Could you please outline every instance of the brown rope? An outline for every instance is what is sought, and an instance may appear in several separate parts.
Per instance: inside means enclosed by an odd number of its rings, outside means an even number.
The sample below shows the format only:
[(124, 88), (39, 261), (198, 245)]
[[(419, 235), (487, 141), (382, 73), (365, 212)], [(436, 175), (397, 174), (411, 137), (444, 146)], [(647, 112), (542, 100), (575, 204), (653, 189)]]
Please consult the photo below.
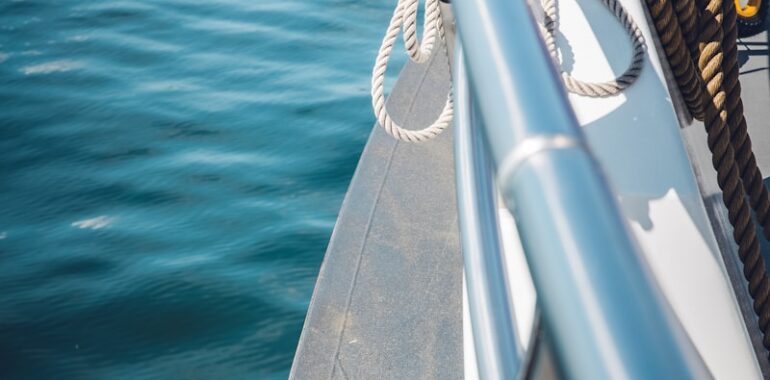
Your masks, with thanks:
[[(723, 70), (726, 74), (724, 87), (728, 95), (726, 106), (728, 114), (728, 123), (732, 131), (731, 141), (734, 147), (739, 167), (744, 184), (751, 199), (752, 207), (755, 211), (758, 221), (763, 228), (764, 236), (770, 240), (770, 198), (768, 192), (763, 183), (763, 176), (757, 165), (743, 111), (743, 103), (741, 97), (741, 86), (738, 78), (739, 74), (737, 42), (737, 28), (735, 7), (730, 3), (725, 8), (725, 24), (733, 27), (725, 30), (726, 39), (723, 43), (723, 49), (725, 53), (725, 58), (723, 62)], [(728, 23), (728, 19), (733, 21)]]
[(682, 32), (687, 46), (690, 51), (692, 57), (696, 57), (698, 54), (698, 14), (695, 3), (694, 1), (678, 1), (674, 4), (677, 17), (681, 25)]
[[(648, 0), (647, 4), (661, 43), (666, 54), (671, 68), (688, 109), (696, 117), (702, 117), (701, 110), (702, 97), (700, 84), (692, 56), (688, 56), (681, 26), (670, 2), (665, 0)], [(690, 31), (691, 36), (696, 36), (696, 32)], [(692, 14), (696, 13), (693, 6)], [(696, 20), (691, 14), (690, 19)], [(688, 1), (680, 1), (684, 3)]]
[[(764, 236), (770, 240), (770, 197), (762, 181), (763, 177), (757, 166), (747, 131), (740, 94), (741, 90), (738, 79), (736, 18), (733, 0), (677, 0), (672, 7), (671, 0), (646, 0), (659, 37), (685, 102), (693, 116), (704, 121), (708, 137), (708, 145), (712, 155), (712, 163), (717, 172), (717, 180), (721, 190), (723, 201), (728, 210), (728, 218), (733, 227), (733, 237), (739, 248), (739, 256), (744, 266), (743, 271), (758, 319), (758, 325), (764, 336), (764, 347), (770, 349), (770, 282), (752, 221), (751, 208), (755, 212), (758, 222), (763, 226)], [(749, 200), (744, 196), (748, 192)]]
[[(739, 80), (739, 67), (737, 57), (737, 32), (736, 11), (733, 1), (724, 1), (723, 5), (725, 38), (722, 45), (724, 55), (722, 69), (725, 74), (725, 81), (723, 85), (727, 96), (725, 108), (728, 116), (727, 122), (730, 127), (731, 135), (731, 142), (744, 187), (749, 196), (751, 206), (754, 211), (757, 221), (762, 227), (765, 238), (770, 240), (770, 198), (768, 191), (763, 182), (763, 176), (757, 165), (743, 111), (743, 105), (741, 97), (741, 86)], [(762, 332), (767, 331), (770, 320), (770, 308), (767, 301), (770, 294), (770, 283), (767, 279), (766, 268), (762, 259), (761, 265), (749, 268), (750, 287), (757, 287), (754, 306), (759, 318), (759, 322)], [(765, 333), (764, 342), (765, 347), (770, 348), (770, 334)], [(745, 265), (744, 273), (748, 270)]]

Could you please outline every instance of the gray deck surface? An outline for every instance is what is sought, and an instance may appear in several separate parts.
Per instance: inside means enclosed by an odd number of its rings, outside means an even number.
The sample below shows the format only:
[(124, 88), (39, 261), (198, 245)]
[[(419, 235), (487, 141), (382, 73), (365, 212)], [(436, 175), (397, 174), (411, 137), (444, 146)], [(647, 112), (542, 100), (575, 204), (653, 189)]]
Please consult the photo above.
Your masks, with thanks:
[[(420, 144), (399, 143), (375, 125), (345, 199), (319, 275), (290, 377), (294, 379), (458, 379), (463, 377), (462, 326), (462, 261), (458, 236), (451, 129), (432, 141)], [(428, 65), (407, 64), (388, 100), (388, 109), (396, 120), (411, 130), (431, 124), (443, 107), (449, 87), (449, 70), (444, 53), (439, 51)]]
[[(732, 230), (716, 179), (716, 174), (711, 162), (711, 155), (708, 149), (705, 130), (701, 122), (696, 122), (682, 130), (709, 216), (726, 263), (726, 267), (735, 287), (742, 288), (744, 292), (738, 292), (738, 300), (750, 331), (755, 350), (760, 353), (761, 366), (766, 377), (770, 374), (769, 368), (761, 341), (761, 333), (756, 326), (755, 318), (737, 254), (737, 248), (733, 241)], [(747, 123), (758, 165), (763, 173), (767, 186), (770, 172), (770, 78), (768, 74), (768, 43), (767, 32), (756, 36), (741, 40), (739, 44), (739, 60), (741, 76), (742, 95)], [(766, 260), (770, 259), (770, 248), (762, 237), (762, 233), (758, 229), (758, 233)]]
[[(462, 260), (458, 241), (451, 134), (449, 130), (434, 141), (417, 145), (398, 143), (375, 126), (344, 201), (316, 286), (290, 376), (294, 379), (457, 379), (463, 376), (461, 289)], [(770, 174), (770, 87), (767, 33), (740, 42), (741, 79), (746, 116), (758, 163), (764, 174)], [(388, 100), (388, 108), (395, 119), (411, 129), (427, 125), (436, 117), (443, 104), (449, 81), (448, 67), (442, 53), (426, 65), (407, 64)], [(696, 122), (682, 130), (710, 218), (734, 284), (745, 288), (726, 210), (723, 206), (702, 123)], [(738, 298), (746, 319), (754, 319), (750, 301), (745, 292)], [(753, 327), (754, 345), (761, 352), (761, 334)], [(770, 249), (763, 241), (766, 258)], [(761, 363), (766, 375), (769, 364)]]

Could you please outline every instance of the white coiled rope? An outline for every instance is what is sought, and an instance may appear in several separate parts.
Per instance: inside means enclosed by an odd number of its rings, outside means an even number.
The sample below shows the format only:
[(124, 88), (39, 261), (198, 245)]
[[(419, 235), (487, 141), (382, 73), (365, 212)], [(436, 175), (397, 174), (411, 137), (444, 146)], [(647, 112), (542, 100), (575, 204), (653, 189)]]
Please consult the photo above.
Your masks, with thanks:
[[(417, 13), (419, 0), (399, 0), (382, 43), (373, 69), (371, 94), (374, 113), (379, 123), (385, 130), (389, 134), (398, 140), (410, 142), (422, 142), (434, 138), (450, 125), (453, 117), (453, 105), (450, 91), (442, 111), (436, 120), (429, 126), (420, 130), (408, 130), (398, 125), (390, 116), (387, 111), (384, 93), (384, 84), (388, 61), (399, 32), (403, 29), (403, 36), (405, 47), (411, 60), (417, 63), (426, 63), (436, 47), (445, 42), (444, 29), (439, 7), (439, 0), (425, 0), (425, 16), (422, 42), (417, 40)], [(435, 43), (438, 36), (440, 43)]]
[[(562, 70), (561, 76), (568, 91), (584, 96), (595, 97), (605, 97), (615, 95), (632, 85), (638, 78), (644, 65), (645, 50), (645, 43), (642, 32), (618, 0), (601, 0), (605, 6), (623, 26), (633, 45), (633, 60), (624, 73), (612, 80), (604, 82), (589, 82), (578, 80)], [(560, 60), (556, 40), (556, 31), (558, 27), (558, 9), (557, 0), (540, 0), (545, 14), (544, 25), (540, 25), (547, 49), (558, 65)]]

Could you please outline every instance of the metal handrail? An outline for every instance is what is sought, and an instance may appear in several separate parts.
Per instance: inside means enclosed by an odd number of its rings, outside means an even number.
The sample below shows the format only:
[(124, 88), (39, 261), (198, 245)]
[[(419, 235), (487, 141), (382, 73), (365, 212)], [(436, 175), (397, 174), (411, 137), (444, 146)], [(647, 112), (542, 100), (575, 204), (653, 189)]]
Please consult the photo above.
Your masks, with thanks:
[(455, 49), (456, 58), (454, 66), (454, 102), (455, 106), (454, 143), (458, 210), (469, 306), (478, 371), (482, 379), (515, 379), (522, 365), (522, 350), (518, 343), (510, 292), (506, 280), (503, 252), (497, 224), (496, 195), (492, 178), (492, 164), (487, 155), (478, 122), (479, 115), (472, 102), (466, 76), (462, 47), (458, 42)]
[[(544, 48), (526, 0), (462, 0), (452, 2), (458, 25), (458, 37), (465, 54), (456, 54), (458, 106), (464, 102), (471, 107), (457, 113), (457, 137), (472, 140), (456, 143), (457, 179), (480, 181), (473, 184), (457, 183), (462, 233), (472, 320), (480, 373), (482, 379), (511, 378), (509, 371), (520, 366), (521, 358), (509, 346), (489, 339), (490, 332), (498, 332), (507, 340), (515, 331), (510, 320), (505, 320), (513, 306), (499, 294), (506, 281), (484, 265), (500, 259), (499, 237), (483, 230), (490, 227), (490, 203), (494, 200), (483, 187), (492, 181), (485, 169), (485, 154), (490, 154), (496, 166), (495, 178), (506, 205), (514, 216), (537, 292), (545, 326), (554, 345), (557, 362), (568, 377), (583, 379), (682, 379), (707, 377), (708, 373), (659, 290), (619, 211), (613, 194), (586, 145), (551, 59)], [(470, 92), (463, 87), (463, 59), (466, 65)], [(471, 132), (476, 125), (481, 126), (485, 138), (475, 138)], [(477, 202), (478, 215), (468, 211), (472, 201)], [(471, 112), (475, 101), (483, 123)], [(506, 360), (509, 355), (512, 366), (496, 364)], [(466, 194), (476, 188), (476, 199)], [(498, 311), (502, 316), (483, 316)], [(468, 221), (469, 215), (477, 217), (477, 221)], [(483, 289), (481, 295), (470, 288)], [(480, 338), (487, 348), (478, 346)], [(485, 322), (495, 325), (477, 327)]]

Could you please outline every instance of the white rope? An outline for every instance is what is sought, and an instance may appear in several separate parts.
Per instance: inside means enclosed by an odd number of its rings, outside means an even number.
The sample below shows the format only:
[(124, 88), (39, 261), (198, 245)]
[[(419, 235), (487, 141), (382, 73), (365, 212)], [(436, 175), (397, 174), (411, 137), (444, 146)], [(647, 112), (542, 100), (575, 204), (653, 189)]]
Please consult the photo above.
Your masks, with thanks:
[[(566, 72), (561, 72), (562, 78), (568, 91), (581, 95), (592, 97), (605, 97), (617, 94), (633, 84), (638, 79), (644, 64), (645, 44), (642, 32), (618, 0), (602, 0), (603, 4), (610, 10), (618, 21), (623, 25), (631, 40), (634, 52), (632, 62), (623, 74), (615, 79), (604, 82), (587, 82), (576, 79)], [(558, 27), (558, 9), (557, 0), (540, 0), (545, 14), (544, 24), (541, 28), (547, 49), (559, 66), (558, 50), (555, 39), (556, 31)]]
[(398, 125), (390, 116), (387, 111), (384, 93), (384, 84), (388, 61), (399, 32), (403, 29), (403, 38), (405, 46), (411, 60), (417, 63), (427, 62), (436, 46), (437, 35), (441, 42), (445, 42), (443, 25), (439, 7), (439, 0), (425, 0), (425, 16), (422, 42), (417, 39), (417, 11), (419, 0), (399, 0), (382, 43), (373, 69), (371, 94), (373, 109), (379, 123), (387, 133), (399, 140), (410, 142), (422, 142), (434, 138), (450, 125), (453, 117), (453, 105), (450, 91), (442, 111), (438, 118), (429, 126), (420, 130), (408, 130)]

